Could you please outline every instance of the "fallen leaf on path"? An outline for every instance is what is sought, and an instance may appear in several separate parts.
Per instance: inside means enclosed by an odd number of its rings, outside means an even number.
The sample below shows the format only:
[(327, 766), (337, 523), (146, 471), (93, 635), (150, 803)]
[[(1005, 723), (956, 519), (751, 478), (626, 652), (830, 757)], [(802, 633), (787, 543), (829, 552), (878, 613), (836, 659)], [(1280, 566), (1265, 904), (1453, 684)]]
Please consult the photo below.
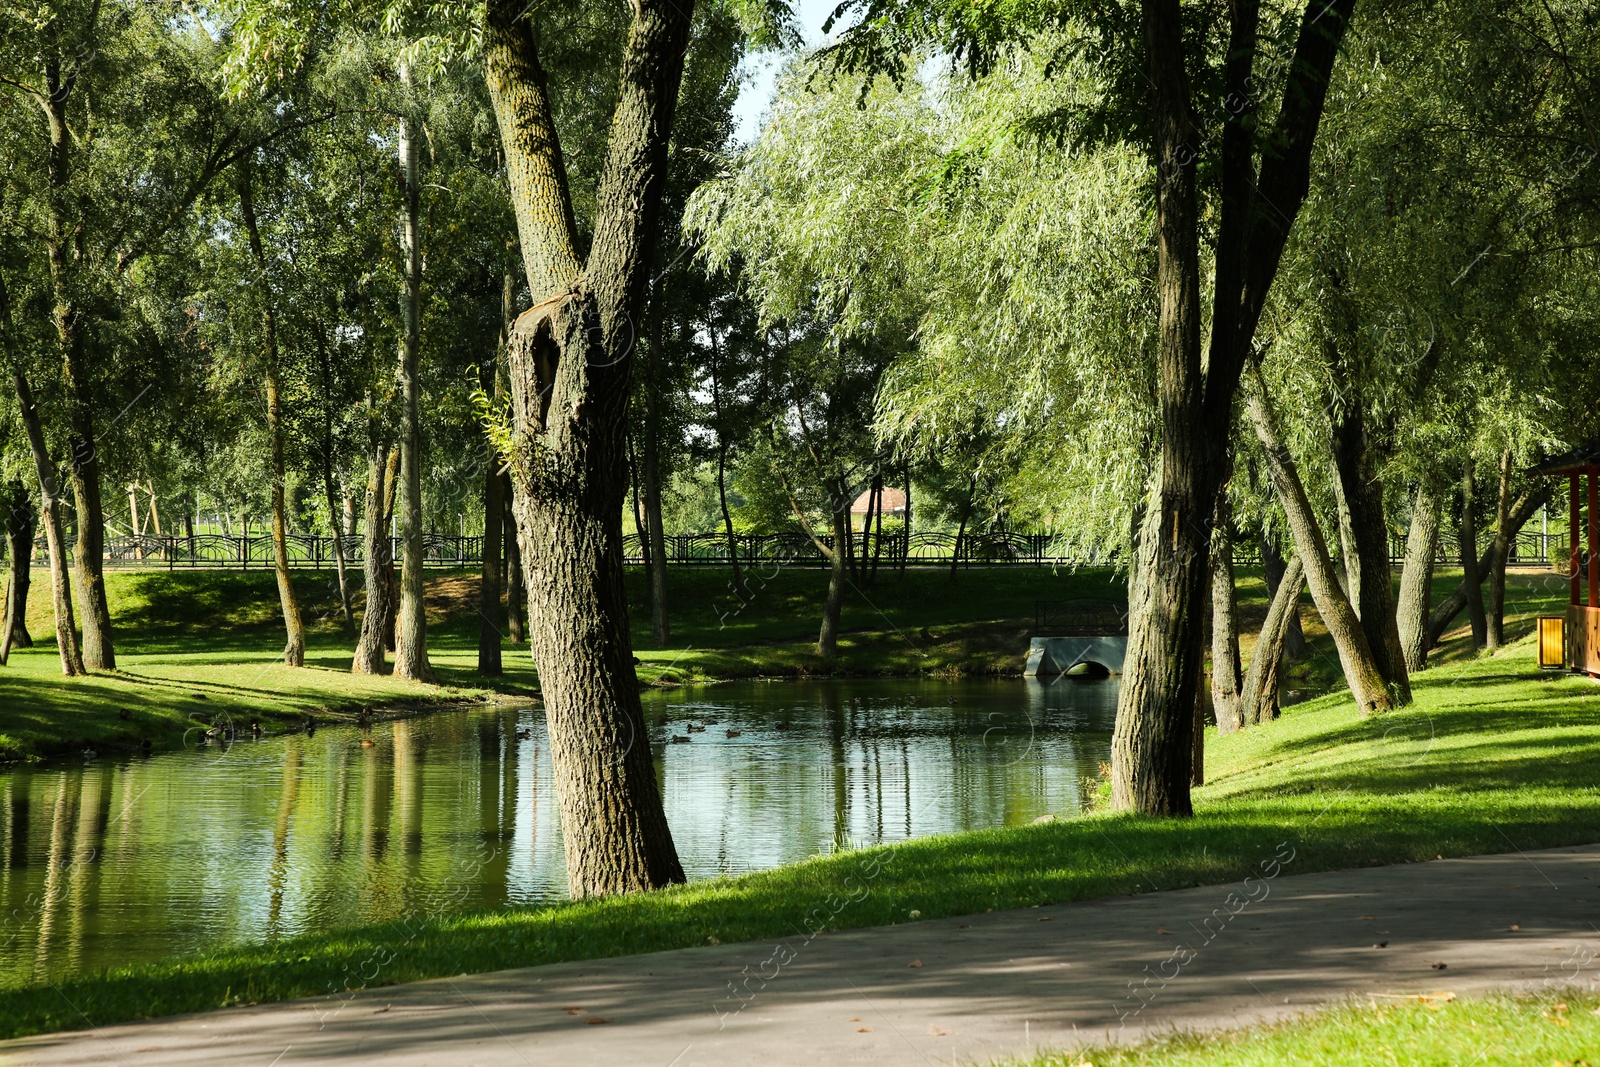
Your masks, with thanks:
[(373, 1014), (379, 1014), (387, 1012), (392, 1008), (392, 1004), (386, 1004), (383, 1008), (374, 1010)]
[(1162, 935), (1171, 935), (1175, 932), (1159, 925), (1156, 932)]
[(919, 959), (910, 962), (907, 966), (910, 968), (919, 968), (923, 966), (922, 961)]
[(1435, 962), (1432, 966), (1432, 968), (1438, 970), (1442, 970), (1447, 968), (1447, 964), (1443, 962)]
[(592, 1025), (596, 1025), (609, 1023), (610, 1020), (598, 1017), (593, 1017), (585, 1020), (586, 1024)]
[(863, 1027), (858, 1027), (856, 1031), (858, 1033), (869, 1033), (874, 1032), (873, 1028)]
[(563, 1009), (567, 1015), (577, 1015), (583, 1013), (584, 1009), (574, 1006), (568, 1006)]
[(1373, 945), (1373, 948), (1380, 949), (1388, 947), (1388, 941), (1381, 941)]
[(1043, 922), (1048, 921), (1052, 921), (1053, 917), (1051, 916), (1044, 916), (1040, 917), (1038, 921)]
[(1509, 930), (1514, 932), (1520, 930), (1520, 924), (1510, 924)]
[(1363, 920), (1375, 920), (1375, 916), (1367, 915), (1359, 916), (1358, 919)]
[(949, 1036), (951, 1032), (936, 1025), (930, 1025), (929, 1030), (929, 1034), (932, 1036)]

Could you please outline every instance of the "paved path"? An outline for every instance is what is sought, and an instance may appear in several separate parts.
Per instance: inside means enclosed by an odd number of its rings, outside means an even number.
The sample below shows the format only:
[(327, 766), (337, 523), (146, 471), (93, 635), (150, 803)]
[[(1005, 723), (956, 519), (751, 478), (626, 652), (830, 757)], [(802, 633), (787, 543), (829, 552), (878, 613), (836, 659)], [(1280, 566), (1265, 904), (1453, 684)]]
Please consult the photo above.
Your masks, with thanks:
[[(1280, 1017), (1342, 996), (1600, 984), (1600, 845), (1299, 876), (1264, 856), (1259, 878), (1249, 882), (800, 938), (783, 943), (725, 945), (438, 980), (362, 992), (348, 1001), (308, 1000), (27, 1039), (0, 1045), (2, 1065), (291, 1065), (675, 1067), (702, 1065), (942, 1064), (970, 1062), (1180, 1027), (1215, 1027)], [(743, 1010), (729, 983), (742, 983)]]

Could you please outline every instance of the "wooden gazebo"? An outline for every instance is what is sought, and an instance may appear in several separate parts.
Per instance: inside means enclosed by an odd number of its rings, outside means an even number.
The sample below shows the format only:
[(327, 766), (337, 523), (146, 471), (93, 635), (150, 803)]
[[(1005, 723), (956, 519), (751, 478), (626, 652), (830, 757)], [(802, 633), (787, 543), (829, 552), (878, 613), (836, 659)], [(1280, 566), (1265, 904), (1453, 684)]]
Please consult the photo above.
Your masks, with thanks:
[[(1565, 665), (1575, 671), (1600, 678), (1600, 567), (1595, 563), (1600, 556), (1600, 440), (1567, 453), (1549, 458), (1532, 469), (1535, 474), (1567, 478), (1569, 494), (1569, 547), (1570, 601), (1565, 621)], [(1546, 626), (1541, 620), (1540, 641), (1540, 663), (1547, 663), (1546, 644), (1561, 642), (1553, 631), (1547, 640)]]

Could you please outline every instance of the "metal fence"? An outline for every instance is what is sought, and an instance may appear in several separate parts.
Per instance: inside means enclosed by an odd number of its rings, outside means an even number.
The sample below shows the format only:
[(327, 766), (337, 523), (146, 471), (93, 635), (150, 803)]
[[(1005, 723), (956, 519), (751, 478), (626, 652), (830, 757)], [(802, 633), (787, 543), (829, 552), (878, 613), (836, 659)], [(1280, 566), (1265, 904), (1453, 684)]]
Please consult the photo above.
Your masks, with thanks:
[[(1051, 534), (1014, 532), (953, 534), (921, 531), (910, 535), (854, 533), (850, 547), (857, 559), (876, 560), (879, 567), (1004, 565), (1109, 566), (1122, 562), (1115, 553), (1099, 556), (1065, 552), (1062, 543)], [(106, 567), (178, 569), (199, 568), (253, 569), (273, 566), (273, 546), (269, 534), (247, 537), (208, 534), (191, 537), (140, 536), (108, 538), (104, 560)], [(742, 564), (827, 565), (827, 560), (808, 536), (798, 532), (763, 535), (735, 535), (733, 551), (725, 534), (674, 535), (665, 538), (663, 555), (667, 565), (727, 566), (735, 549)], [(483, 537), (425, 534), (424, 565), (439, 568), (469, 568), (481, 565)], [(1519, 566), (1549, 566), (1552, 560), (1566, 563), (1567, 536), (1526, 532), (1517, 538), (1509, 562)], [(305, 569), (330, 569), (335, 566), (334, 537), (296, 534), (287, 537), (290, 566)], [(361, 536), (340, 537), (347, 565), (361, 566), (366, 550)], [(641, 537), (629, 534), (623, 538), (624, 561), (630, 565), (644, 564), (646, 553)], [(1446, 565), (1460, 558), (1454, 537), (1441, 537), (1437, 560)], [(1259, 555), (1248, 542), (1235, 545), (1235, 563), (1242, 565), (1259, 564)], [(1392, 563), (1397, 565), (1404, 559), (1404, 541), (1391, 543)], [(43, 538), (36, 541), (35, 562), (42, 567), (48, 562)], [(389, 549), (398, 560), (399, 540), (392, 537)], [(832, 549), (831, 535), (820, 539)]]

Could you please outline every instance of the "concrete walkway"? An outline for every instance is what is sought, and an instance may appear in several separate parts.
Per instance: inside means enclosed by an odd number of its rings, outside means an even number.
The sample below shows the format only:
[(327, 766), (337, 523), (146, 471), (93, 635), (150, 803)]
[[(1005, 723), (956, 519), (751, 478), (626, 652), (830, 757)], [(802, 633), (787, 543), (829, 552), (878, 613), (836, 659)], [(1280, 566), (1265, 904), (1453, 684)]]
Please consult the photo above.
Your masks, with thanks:
[(963, 1063), (1185, 1027), (1219, 1027), (1281, 1017), (1345, 996), (1600, 985), (1600, 845), (1297, 876), (1289, 848), (1262, 857), (1257, 878), (1243, 883), (822, 935), (771, 944), (734, 944), (430, 981), (363, 992), (346, 1001), (308, 1000), (33, 1038), (0, 1045), (0, 1064), (59, 1065), (443, 1065), (447, 1067), (775, 1065)]

